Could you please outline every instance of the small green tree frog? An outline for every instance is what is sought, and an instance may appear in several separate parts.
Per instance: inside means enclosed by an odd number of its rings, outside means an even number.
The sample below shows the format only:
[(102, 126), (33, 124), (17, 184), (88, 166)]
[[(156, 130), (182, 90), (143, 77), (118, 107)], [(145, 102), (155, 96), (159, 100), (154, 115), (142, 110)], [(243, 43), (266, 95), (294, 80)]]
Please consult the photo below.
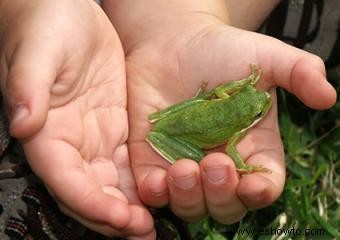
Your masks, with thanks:
[(244, 173), (249, 173), (259, 171), (268, 171), (264, 167), (255, 165), (247, 165), (237, 150), (236, 146), (240, 140), (244, 137), (248, 129), (252, 127), (266, 115), (271, 107), (272, 100), (269, 92), (256, 90), (255, 85), (259, 81), (261, 70), (252, 64), (252, 71), (250, 75), (244, 79), (228, 83), (222, 84), (211, 90), (207, 90), (202, 86), (198, 93), (193, 98), (153, 113), (149, 115), (149, 121), (155, 124), (148, 134), (146, 140), (152, 147), (156, 151), (167, 160), (171, 163), (184, 158), (200, 161), (205, 155), (203, 149), (210, 149), (227, 143), (226, 150), (227, 154), (232, 158), (239, 172)]

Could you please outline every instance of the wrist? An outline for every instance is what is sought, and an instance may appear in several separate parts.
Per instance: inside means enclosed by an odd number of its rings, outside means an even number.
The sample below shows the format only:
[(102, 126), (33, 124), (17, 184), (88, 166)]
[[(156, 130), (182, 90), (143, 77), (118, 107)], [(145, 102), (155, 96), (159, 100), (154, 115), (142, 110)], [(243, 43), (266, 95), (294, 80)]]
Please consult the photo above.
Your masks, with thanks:
[(201, 28), (214, 24), (229, 24), (229, 15), (226, 7), (225, 0), (198, 1), (194, 0), (186, 0), (188, 1), (176, 0), (169, 1), (161, 0), (150, 0), (136, 1), (132, 0), (116, 1), (108, 0), (103, 2), (103, 6), (104, 10), (108, 15), (115, 26), (120, 36), (122, 42), (126, 50), (144, 40), (175, 37), (179, 33), (189, 33)]

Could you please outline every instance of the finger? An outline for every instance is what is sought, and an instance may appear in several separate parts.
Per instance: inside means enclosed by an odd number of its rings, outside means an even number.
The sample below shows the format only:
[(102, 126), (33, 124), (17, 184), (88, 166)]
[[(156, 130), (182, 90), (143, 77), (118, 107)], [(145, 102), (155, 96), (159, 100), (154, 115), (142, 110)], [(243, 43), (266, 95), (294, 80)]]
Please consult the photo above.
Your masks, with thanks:
[(130, 205), (130, 210), (133, 216), (132, 221), (126, 229), (117, 229), (107, 224), (100, 222), (91, 221), (82, 217), (63, 204), (62, 203), (58, 205), (62, 212), (69, 216), (88, 228), (100, 233), (106, 236), (117, 237), (127, 237), (135, 239), (155, 239), (155, 234), (156, 236), (155, 230), (153, 226), (153, 221), (151, 216), (149, 212), (144, 208), (142, 206)]
[(200, 163), (205, 197), (209, 214), (217, 221), (224, 224), (231, 224), (240, 220), (246, 213), (247, 209), (240, 200), (236, 192), (239, 181), (238, 173), (236, 171), (235, 166), (232, 160), (224, 154), (218, 153), (208, 154)]
[(263, 62), (264, 77), (270, 80), (270, 78), (275, 81), (276, 85), (282, 87), (291, 92), (295, 95), (308, 106), (315, 109), (322, 109), (331, 107), (336, 102), (336, 91), (326, 79), (325, 66), (323, 60), (319, 57), (315, 55), (288, 45), (273, 38), (266, 38), (267, 44), (262, 41), (259, 44), (258, 54), (260, 63)]
[(10, 131), (12, 135), (18, 138), (23, 138), (31, 135), (41, 128), (46, 119), (47, 113), (49, 106), (50, 90), (51, 86), (55, 80), (60, 63), (60, 51), (56, 52), (56, 47), (52, 46), (48, 43), (33, 39), (28, 38), (18, 44), (7, 62), (8, 72), (7, 76), (4, 76), (5, 85), (3, 85), (5, 96), (10, 117)]
[[(127, 144), (120, 145), (122, 146), (117, 146), (114, 154), (113, 155), (113, 159), (112, 163), (115, 167), (115, 171), (117, 172), (117, 179), (114, 181), (119, 182), (119, 189), (125, 196), (128, 200), (130, 204), (138, 205), (142, 205), (142, 204), (138, 196), (138, 192), (134, 177), (131, 168), (129, 156)], [(103, 170), (98, 168), (97, 172), (98, 176)], [(111, 188), (113, 188), (111, 179), (111, 184), (100, 184), (103, 185), (111, 185)], [(111, 171), (110, 175), (112, 180), (112, 171)]]
[[(247, 161), (247, 165), (258, 165), (262, 166), (270, 171), (261, 173), (260, 172), (247, 175), (243, 175), (240, 181), (237, 192), (243, 203), (252, 208), (259, 208), (264, 207), (272, 203), (279, 197), (283, 190), (285, 178), (284, 155), (282, 145), (278, 137), (278, 135), (267, 129), (255, 129), (239, 144), (238, 148)], [(246, 145), (250, 148), (245, 151), (240, 150)]]
[[(153, 230), (153, 220), (147, 209), (141, 206), (132, 205), (104, 192), (100, 188), (92, 189), (90, 185), (86, 186), (88, 187), (77, 190), (73, 189), (68, 191), (72, 191), (74, 195), (79, 195), (73, 197), (65, 196), (66, 191), (62, 192), (54, 189), (54, 196), (74, 211), (65, 212), (86, 226), (94, 230), (99, 231), (106, 235), (119, 236), (133, 236), (131, 235), (141, 236), (150, 234)], [(76, 182), (82, 182), (85, 184), (89, 184), (92, 182), (82, 179), (72, 179)], [(66, 179), (66, 183), (72, 186)], [(83, 198), (82, 200), (78, 198)]]
[[(81, 159), (78, 151), (68, 144), (62, 141), (41, 139), (39, 133), (36, 138), (24, 144), (24, 148), (31, 166), (35, 172), (44, 182), (58, 201), (64, 203), (77, 214), (92, 221), (105, 223), (117, 229), (125, 229), (131, 221), (131, 214), (129, 206), (126, 200), (119, 199), (110, 195), (102, 190), (100, 185), (93, 179), (84, 174), (83, 160)], [(46, 148), (41, 148), (40, 144), (42, 142), (46, 143)]]
[(204, 197), (203, 190), (200, 179), (200, 172), (199, 167), (195, 161), (189, 160), (179, 160), (173, 165), (168, 169), (168, 178), (170, 206), (172, 210), (176, 215), (189, 222), (194, 221), (200, 219), (206, 215), (206, 209)]
[[(312, 108), (319, 109), (328, 108), (334, 104), (336, 100), (336, 94), (335, 90), (327, 81), (325, 75), (325, 66), (321, 59), (315, 55), (291, 46), (276, 39), (265, 35), (246, 31), (227, 26), (223, 26), (209, 34), (199, 35), (199, 44), (191, 44), (186, 50), (187, 56), (181, 58), (183, 62), (190, 62), (190, 64), (184, 65), (181, 69), (185, 79), (189, 82), (205, 81), (205, 79), (209, 79), (209, 84), (215, 85), (227, 80), (242, 79), (249, 71), (249, 64), (257, 64), (263, 71), (263, 80), (259, 84), (265, 88), (280, 86), (291, 92), (295, 95), (308, 106)], [(209, 68), (203, 68), (200, 66), (205, 66), (207, 61), (213, 63)], [(204, 54), (204, 58), (200, 57)]]
[(243, 175), (238, 185), (237, 194), (245, 205), (252, 208), (260, 208), (268, 205), (275, 201), (280, 195), (283, 190), (285, 179), (285, 174), (284, 153), (279, 131), (279, 128), (277, 120), (277, 111), (276, 96), (272, 90), (273, 105), (270, 111), (264, 119), (252, 129), (248, 133), (237, 146), (237, 148), (242, 156), (246, 161), (248, 165), (261, 165), (270, 171), (270, 173), (255, 173), (247, 175)]
[(168, 204), (168, 184), (166, 179), (167, 175), (167, 168), (169, 167), (169, 163), (152, 150), (149, 145), (145, 142), (136, 142), (130, 144), (129, 148), (132, 160), (131, 163), (136, 181), (140, 198), (146, 205), (154, 207), (162, 207)]

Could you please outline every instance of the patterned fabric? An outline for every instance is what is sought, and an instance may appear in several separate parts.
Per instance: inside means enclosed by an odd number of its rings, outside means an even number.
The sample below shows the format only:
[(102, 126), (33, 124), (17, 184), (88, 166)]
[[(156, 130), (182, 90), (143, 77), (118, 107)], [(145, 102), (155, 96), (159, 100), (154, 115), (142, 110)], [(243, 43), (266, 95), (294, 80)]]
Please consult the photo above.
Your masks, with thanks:
[(0, 157), (1, 155), (0, 169), (0, 239), (3, 240), (11, 239), (16, 240), (54, 240), (103, 239), (96, 234), (86, 229), (65, 216), (59, 211), (55, 203), (41, 183), (34, 175), (27, 164), (22, 150), (20, 146), (14, 139), (10, 140), (8, 133), (8, 125), (3, 112), (0, 112)]
[[(8, 121), (6, 120), (4, 112), (0, 112), (0, 240), (103, 240), (112, 240), (121, 238), (108, 238), (90, 230), (61, 213), (56, 204), (40, 181), (33, 173), (27, 163), (22, 149), (19, 143), (14, 139), (10, 139), (8, 132)], [(167, 240), (175, 239), (176, 233), (169, 228), (169, 222), (173, 224), (172, 229), (177, 229), (182, 238), (180, 239), (191, 239), (187, 226), (167, 209), (149, 209), (154, 216), (158, 239)]]

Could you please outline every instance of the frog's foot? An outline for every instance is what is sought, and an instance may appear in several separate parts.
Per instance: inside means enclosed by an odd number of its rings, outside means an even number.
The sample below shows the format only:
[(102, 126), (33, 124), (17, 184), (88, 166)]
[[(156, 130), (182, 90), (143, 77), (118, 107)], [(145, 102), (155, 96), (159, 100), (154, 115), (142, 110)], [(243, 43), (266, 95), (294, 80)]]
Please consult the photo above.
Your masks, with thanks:
[(208, 83), (206, 82), (202, 82), (202, 83), (198, 91), (192, 99), (200, 99), (205, 100), (210, 99), (215, 96), (215, 91), (213, 90), (207, 90), (207, 87)]
[(248, 174), (256, 172), (272, 173), (271, 172), (271, 170), (260, 165), (246, 165), (246, 166), (239, 168), (237, 168), (237, 172), (238, 172), (243, 175), (244, 174)]
[(258, 81), (260, 80), (262, 72), (261, 69), (254, 64), (252, 64), (250, 65), (251, 69), (251, 74), (246, 78), (249, 82), (249, 84), (255, 86)]

